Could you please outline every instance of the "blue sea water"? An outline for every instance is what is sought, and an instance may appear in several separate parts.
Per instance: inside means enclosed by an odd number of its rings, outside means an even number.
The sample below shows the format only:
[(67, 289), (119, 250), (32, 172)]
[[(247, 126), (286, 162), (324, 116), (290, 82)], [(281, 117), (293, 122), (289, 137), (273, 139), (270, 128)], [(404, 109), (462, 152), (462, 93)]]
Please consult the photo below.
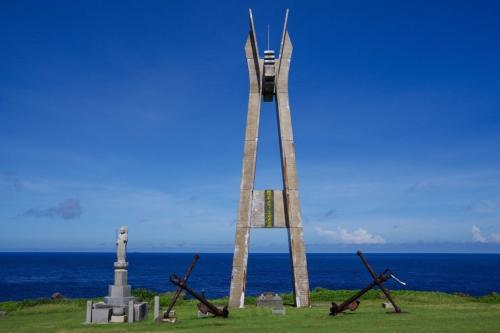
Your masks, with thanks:
[[(112, 253), (0, 253), (0, 300), (16, 300), (46, 297), (50, 297), (52, 293), (59, 292), (67, 297), (82, 298), (105, 296), (107, 292), (107, 286), (113, 282), (113, 263), (116, 255)], [(399, 278), (408, 284), (404, 287), (391, 280), (386, 285), (392, 289), (427, 290), (449, 292), (459, 292), (475, 295), (483, 295), (493, 292), (500, 292), (500, 254), (366, 254), (367, 259), (378, 273), (387, 268), (392, 269)], [(370, 282), (371, 278), (359, 259), (355, 254), (308, 254), (308, 263), (311, 288), (322, 287), (333, 289), (360, 289)], [(194, 254), (178, 253), (130, 253), (128, 257), (129, 265), (129, 283), (135, 288), (145, 288), (161, 292), (175, 289), (169, 281), (170, 274), (176, 273), (182, 277)], [(257, 295), (265, 291), (288, 292), (292, 291), (290, 264), (288, 254), (250, 254), (248, 272), (247, 295)], [(190, 278), (190, 284), (195, 290), (204, 291), (208, 298), (228, 296), (231, 274), (232, 254), (223, 254), (202, 254)]]

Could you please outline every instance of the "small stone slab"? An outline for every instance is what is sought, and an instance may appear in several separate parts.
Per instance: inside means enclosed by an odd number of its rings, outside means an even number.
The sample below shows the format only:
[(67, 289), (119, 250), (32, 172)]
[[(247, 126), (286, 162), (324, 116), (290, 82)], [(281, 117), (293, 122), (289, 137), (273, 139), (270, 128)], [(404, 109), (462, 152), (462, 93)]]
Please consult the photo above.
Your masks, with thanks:
[(92, 323), (107, 323), (110, 321), (112, 308), (93, 308), (92, 311), (91, 319)]
[(394, 305), (393, 307), (392, 303), (388, 302), (384, 302), (383, 304), (382, 302), (382, 308), (392, 310), (394, 310)]
[(163, 311), (162, 318), (161, 316), (161, 321), (164, 322), (175, 323), (177, 318), (176, 319), (176, 314), (175, 310), (171, 310), (168, 316), (169, 317), (166, 317), (167, 313), (167, 311)]
[(64, 298), (64, 297), (61, 293), (57, 292), (56, 292), (52, 294), (51, 297), (52, 300), (59, 300)]
[(161, 322), (174, 323), (176, 323), (177, 319), (176, 317), (175, 310), (171, 310), (169, 314), (168, 318), (165, 318), (165, 316), (167, 312), (165, 310), (163, 314), (163, 315), (161, 319)]
[(111, 318), (110, 322), (113, 323), (125, 323), (127, 320), (127, 316), (125, 315), (112, 315)]
[(160, 299), (159, 296), (154, 296), (154, 314), (153, 316), (155, 321), (159, 320), (160, 303)]
[(88, 300), (86, 304), (86, 318), (85, 323), (88, 324), (92, 323), (92, 314), (93, 302), (92, 300)]
[(279, 315), (285, 315), (286, 313), (285, 308), (283, 307), (279, 307), (281, 308), (272, 308), (272, 314)]
[(198, 315), (197, 313), (198, 318), (202, 318), (211, 317), (212, 315), (212, 314), (208, 312), (206, 313), (204, 313), (198, 310)]
[(140, 303), (136, 303), (133, 305), (134, 311), (134, 321), (141, 321), (145, 319), (147, 315), (147, 302), (142, 302)]
[(262, 307), (278, 308), (282, 308), (283, 307), (283, 303), (282, 299), (279, 295), (275, 293), (267, 292), (257, 297), (256, 301), (256, 305)]
[(112, 305), (107, 304), (103, 302), (96, 302), (98, 303), (93, 303), (93, 308), (96, 309), (111, 309), (112, 307)]
[(133, 301), (129, 301), (128, 312), (128, 318), (127, 318), (129, 323), (133, 323), (135, 318), (134, 313), (134, 303)]

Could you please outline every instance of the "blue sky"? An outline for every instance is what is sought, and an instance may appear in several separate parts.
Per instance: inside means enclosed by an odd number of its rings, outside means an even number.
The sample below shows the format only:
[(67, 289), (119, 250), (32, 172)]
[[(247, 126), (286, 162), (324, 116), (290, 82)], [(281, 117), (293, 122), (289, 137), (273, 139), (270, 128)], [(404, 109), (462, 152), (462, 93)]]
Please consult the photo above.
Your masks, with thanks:
[[(202, 251), (231, 252), (235, 226), (248, 91), (248, 79), (243, 47), (248, 31), (247, 8), (252, 7), (262, 53), (269, 23), (271, 48), (278, 48), (285, 8), (290, 7), (289, 30), (294, 46), (290, 77), (290, 93), (307, 249), (312, 252), (376, 251), (403, 252), (500, 252), (500, 5), (493, 1), (355, 1), (351, 2), (187, 1), (10, 1), (0, 3), (0, 240), (0, 251), (113, 251), (116, 228), (128, 225), (131, 251)], [(256, 188), (281, 188), (281, 183), (274, 107), (266, 102), (262, 110)], [(251, 252), (287, 251), (286, 230), (257, 230), (251, 234)]]

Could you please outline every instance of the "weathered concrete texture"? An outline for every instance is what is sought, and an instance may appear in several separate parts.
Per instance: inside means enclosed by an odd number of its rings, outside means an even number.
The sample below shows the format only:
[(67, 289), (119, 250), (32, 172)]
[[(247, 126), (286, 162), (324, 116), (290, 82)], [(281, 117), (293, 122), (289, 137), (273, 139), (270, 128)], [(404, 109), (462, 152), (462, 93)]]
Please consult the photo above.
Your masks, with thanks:
[(158, 296), (154, 296), (154, 313), (153, 318), (156, 322), (159, 318), (160, 308), (160, 297)]
[(285, 189), (290, 190), (297, 190), (298, 188), (297, 172), (295, 154), (295, 150), (293, 141), (285, 140), (281, 140), (281, 154), (283, 169), (284, 181), (284, 185)]
[(92, 319), (92, 323), (107, 323), (110, 321), (112, 310), (111, 308), (93, 308), (92, 311), (91, 317)]
[(92, 308), (93, 302), (92, 300), (88, 300), (86, 304), (86, 316), (85, 323), (89, 324), (92, 323)]
[(293, 282), (296, 306), (301, 307), (309, 306), (309, 283), (302, 225), (300, 201), (298, 190), (297, 171), (288, 93), (288, 79), (291, 56), (293, 47), (287, 29), (288, 10), (286, 17), (279, 59), (274, 60), (275, 68), (269, 68), (273, 63), (271, 56), (266, 62), (266, 72), (275, 75), (274, 82), (267, 75), (266, 101), (272, 101), (269, 84), (274, 84), (275, 98), (280, 144), (283, 179), (283, 191), (276, 190), (266, 198), (264, 191), (254, 190), (255, 172), (257, 153), (258, 135), (262, 98), (264, 60), (260, 58), (256, 40), (252, 14), (250, 10), (250, 30), (245, 46), (249, 76), (250, 87), (244, 149), (238, 218), (235, 239), (235, 245), (229, 303), (229, 308), (244, 307), (245, 290), (250, 228), (263, 227), (288, 227), (289, 245), (293, 276)]
[(287, 208), (288, 219), (287, 221), (289, 227), (302, 227), (301, 209), (300, 202), (299, 192), (296, 190), (285, 190), (285, 204)]
[(133, 305), (133, 309), (134, 321), (140, 321), (144, 320), (147, 316), (147, 304), (146, 302), (143, 302), (139, 303), (134, 303)]
[(112, 315), (110, 321), (112, 323), (125, 323), (127, 320), (127, 315)]
[(235, 248), (233, 258), (233, 263), (231, 281), (229, 304), (229, 308), (238, 308), (244, 306), (244, 302), (246, 279), (246, 274), (248, 258), (249, 240), (249, 227), (237, 227), (236, 231)]
[(127, 316), (129, 324), (134, 322), (134, 302), (132, 299), (128, 304), (128, 316)]
[(114, 281), (114, 285), (117, 286), (126, 286), (128, 283), (128, 271), (125, 269), (115, 269)]
[(257, 141), (245, 141), (243, 163), (242, 172), (242, 176), (240, 190), (246, 190), (253, 189), (253, 185), (255, 177), (255, 169), (256, 157)]
[(288, 229), (289, 235), (289, 244), (292, 263), (293, 285), (294, 286), (295, 302), (297, 307), (305, 307), (310, 306), (310, 301), (309, 282), (307, 266), (307, 259), (305, 253), (305, 249), (303, 237), (303, 228), (297, 228), (293, 227)]
[[(251, 219), (250, 226), (253, 228), (263, 228), (267, 227), (265, 224), (265, 214), (264, 209), (265, 205), (264, 192), (266, 191), (260, 190), (253, 190), (252, 205)], [(274, 228), (286, 228), (287, 226), (285, 212), (285, 206), (283, 194), (283, 190), (274, 190), (273, 194), (274, 198)]]
[(251, 210), (252, 198), (252, 193), (253, 191), (249, 189), (245, 190), (240, 190), (240, 196), (238, 214), (237, 227), (250, 227)]
[(104, 297), (104, 302), (108, 305), (113, 307), (113, 315), (125, 315), (125, 307), (127, 307), (129, 302), (134, 300), (134, 298), (131, 294), (131, 285), (120, 286), (122, 285), (109, 285), (108, 290), (108, 296)]
[(258, 133), (260, 121), (260, 111), (259, 113), (261, 102), (261, 95), (258, 91), (256, 92), (252, 92), (249, 94), (248, 109), (250, 111), (247, 115), (247, 121), (245, 137), (245, 141), (256, 141), (258, 137)]

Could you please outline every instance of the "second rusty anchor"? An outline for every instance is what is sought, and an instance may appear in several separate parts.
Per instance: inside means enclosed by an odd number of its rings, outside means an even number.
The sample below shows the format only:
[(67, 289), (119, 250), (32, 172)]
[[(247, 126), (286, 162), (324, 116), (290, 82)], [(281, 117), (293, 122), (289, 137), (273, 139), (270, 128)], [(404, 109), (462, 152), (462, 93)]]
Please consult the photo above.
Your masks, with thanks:
[(332, 306), (330, 310), (330, 315), (334, 316), (340, 314), (348, 309), (352, 311), (356, 310), (360, 303), (359, 298), (371, 289), (378, 286), (392, 305), (394, 309), (395, 313), (401, 313), (401, 309), (398, 307), (387, 288), (385, 288), (384, 283), (391, 278), (393, 278), (399, 282), (405, 285), (406, 284), (395, 277), (391, 270), (387, 269), (385, 270), (378, 276), (368, 262), (361, 251), (357, 251), (357, 254), (372, 277), (373, 281), (367, 286), (345, 301), (339, 305), (332, 301)]

